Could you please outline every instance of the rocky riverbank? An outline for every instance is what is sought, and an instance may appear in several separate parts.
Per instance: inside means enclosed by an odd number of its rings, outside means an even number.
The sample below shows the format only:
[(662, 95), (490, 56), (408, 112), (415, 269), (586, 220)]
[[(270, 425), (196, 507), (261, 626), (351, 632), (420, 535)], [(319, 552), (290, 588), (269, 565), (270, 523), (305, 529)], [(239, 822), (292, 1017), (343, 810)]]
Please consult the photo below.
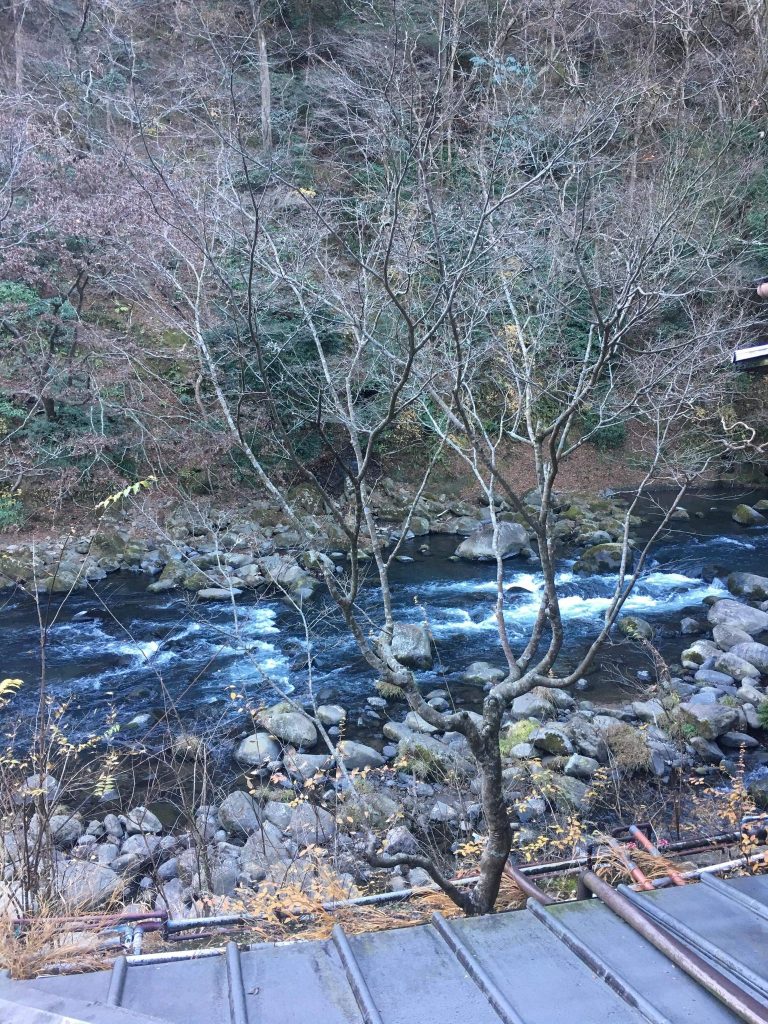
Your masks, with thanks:
[[(370, 727), (381, 731), (366, 744), (346, 737), (347, 709), (337, 704), (303, 705), (288, 701), (257, 710), (253, 727), (236, 737), (232, 757), (241, 781), (225, 796), (165, 825), (149, 807), (133, 806), (119, 814), (114, 793), (108, 814), (97, 799), (73, 808), (64, 780), (30, 778), (14, 796), (18, 810), (4, 822), (5, 880), (18, 890), (28, 869), (24, 834), (37, 838), (55, 885), (69, 906), (100, 906), (112, 898), (135, 899), (182, 917), (233, 896), (237, 890), (279, 885), (291, 878), (312, 878), (311, 861), (318, 853), (332, 863), (340, 884), (353, 896), (361, 887), (398, 888), (426, 882), (423, 870), (376, 871), (367, 864), (364, 851), (372, 831), (389, 852), (434, 852), (453, 870), (457, 851), (484, 833), (477, 772), (464, 736), (436, 731), (394, 696), (383, 692), (367, 697)], [(679, 660), (663, 670), (645, 699), (607, 707), (586, 699), (580, 686), (572, 693), (542, 688), (517, 698), (505, 716), (501, 739), (506, 797), (519, 847), (532, 848), (551, 824), (574, 813), (587, 820), (599, 786), (631, 778), (665, 781), (675, 772), (718, 773), (745, 753), (754, 801), (768, 808), (768, 779), (758, 770), (768, 763), (763, 730), (768, 721), (768, 577), (736, 571), (725, 579), (731, 597), (709, 597), (699, 613), (681, 619)], [(612, 569), (608, 556), (618, 534), (618, 505), (601, 500), (561, 502), (556, 528), (590, 568)], [(302, 568), (302, 552), (280, 552), (278, 527), (259, 528), (274, 548), (263, 554), (229, 523), (225, 532), (198, 534), (188, 522), (166, 550), (186, 549), (184, 559), (157, 560), (156, 583), (169, 565), (184, 562), (209, 577), (232, 563), (201, 566), (199, 562), (222, 550), (260, 559), (287, 556)], [(457, 557), (486, 557), (487, 529), (480, 506), (472, 523), (457, 524), (455, 510), (441, 522), (472, 542), (457, 541)], [(404, 626), (398, 651), (403, 661), (421, 667), (432, 659), (432, 642), (425, 627)], [(478, 697), (504, 674), (498, 665), (481, 660), (464, 668), (463, 681)], [(654, 643), (654, 626), (638, 616), (626, 616), (618, 626), (631, 643)], [(114, 571), (136, 565), (132, 550), (160, 551), (124, 532), (122, 555), (111, 554)], [(78, 554), (81, 566), (107, 556), (95, 534)], [(447, 710), (455, 699), (446, 687), (436, 687), (426, 695), (434, 707)], [(510, 552), (531, 559), (527, 535), (509, 530)], [(34, 796), (42, 790), (53, 813), (47, 824), (33, 813)]]

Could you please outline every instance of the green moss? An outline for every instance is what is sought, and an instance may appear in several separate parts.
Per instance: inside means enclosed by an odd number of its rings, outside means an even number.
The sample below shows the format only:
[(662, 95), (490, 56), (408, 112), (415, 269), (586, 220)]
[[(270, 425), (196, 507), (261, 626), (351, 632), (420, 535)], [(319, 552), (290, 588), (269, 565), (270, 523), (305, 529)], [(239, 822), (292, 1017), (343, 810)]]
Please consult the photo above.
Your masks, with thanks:
[(530, 737), (538, 728), (540, 723), (534, 719), (524, 719), (509, 727), (504, 736), (500, 738), (500, 748), (502, 756), (506, 757), (510, 755), (512, 748), (521, 743), (527, 742)]

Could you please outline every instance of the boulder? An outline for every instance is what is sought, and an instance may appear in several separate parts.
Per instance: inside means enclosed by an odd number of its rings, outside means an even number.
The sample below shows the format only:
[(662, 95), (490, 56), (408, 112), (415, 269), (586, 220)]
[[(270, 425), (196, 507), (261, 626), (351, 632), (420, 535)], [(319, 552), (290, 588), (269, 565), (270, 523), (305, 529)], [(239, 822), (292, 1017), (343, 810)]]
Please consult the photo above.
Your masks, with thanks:
[(752, 637), (768, 629), (768, 613), (731, 599), (721, 599), (713, 604), (708, 613), (708, 619), (711, 625), (715, 626), (724, 625), (742, 630)]
[(228, 795), (219, 807), (218, 816), (221, 827), (231, 835), (248, 836), (260, 827), (260, 821), (255, 800), (246, 791), (238, 790)]
[(97, 862), (71, 859), (61, 862), (55, 874), (55, 887), (65, 907), (71, 911), (80, 913), (100, 908), (119, 898), (122, 894), (125, 882), (113, 869)]
[(385, 853), (391, 855), (403, 854), (414, 855), (418, 855), (422, 853), (417, 840), (406, 826), (402, 825), (397, 825), (389, 830), (386, 835), (383, 847)]
[(676, 711), (680, 721), (685, 725), (692, 725), (695, 729), (695, 734), (710, 740), (715, 740), (720, 736), (734, 728), (740, 718), (736, 709), (720, 704), (695, 704), (688, 702), (679, 704)]
[(283, 766), (291, 778), (304, 780), (312, 778), (319, 773), (329, 770), (333, 764), (333, 758), (327, 754), (310, 754), (302, 752), (290, 751), (284, 756)]
[(728, 576), (726, 581), (729, 591), (735, 596), (744, 598), (749, 601), (762, 601), (768, 599), (768, 577), (746, 572), (733, 572)]
[(579, 574), (592, 575), (617, 572), (621, 566), (623, 550), (623, 546), (618, 543), (605, 543), (592, 546), (584, 550), (574, 565), (574, 571)]
[(719, 741), (724, 747), (732, 749), (741, 749), (739, 748), (752, 749), (759, 747), (758, 741), (750, 735), (740, 731), (733, 730), (723, 734)]
[(259, 721), (271, 734), (284, 742), (298, 748), (311, 748), (317, 744), (317, 730), (312, 721), (305, 714), (295, 709), (289, 702), (282, 702), (266, 710), (260, 714)]
[(547, 787), (547, 795), (555, 805), (556, 809), (562, 813), (584, 810), (588, 802), (589, 787), (581, 780), (569, 775), (557, 775), (550, 773)]
[(305, 801), (294, 808), (287, 829), (289, 834), (299, 846), (306, 846), (312, 844), (323, 844), (333, 839), (336, 829), (335, 820), (329, 812), (322, 808)]
[(768, 810), (768, 775), (762, 775), (751, 780), (748, 785), (748, 791), (758, 809), (763, 810)]
[(442, 801), (437, 801), (430, 810), (428, 815), (430, 822), (440, 824), (448, 824), (457, 821), (459, 817), (458, 811), (452, 806)]
[(202, 600), (211, 601), (229, 601), (242, 595), (242, 590), (235, 587), (230, 588), (204, 587), (197, 591), (197, 597)]
[(241, 856), (241, 861), (243, 872), (253, 878), (264, 877), (269, 868), (279, 865), (283, 865), (288, 859), (289, 855), (282, 838), (281, 830), (270, 822), (265, 822), (263, 826), (252, 833), (248, 838), (242, 849)]
[[(81, 837), (83, 833), (83, 826), (80, 819), (69, 814), (52, 814), (48, 821), (48, 828), (53, 844), (57, 847), (63, 849), (73, 846)], [(30, 821), (30, 832), (32, 837), (38, 836), (41, 830), (41, 820), (36, 813)]]
[(690, 739), (690, 745), (700, 760), (707, 764), (718, 764), (722, 761), (724, 756), (722, 750), (714, 741), (706, 739), (702, 736), (695, 736)]
[(554, 705), (548, 694), (543, 694), (534, 690), (513, 699), (511, 706), (511, 713), (517, 718), (536, 718), (541, 720), (553, 717), (555, 710)]
[(564, 769), (565, 775), (588, 781), (600, 767), (599, 762), (595, 759), (574, 753), (569, 757)]
[(705, 640), (697, 640), (681, 653), (681, 664), (686, 668), (693, 669), (697, 669), (702, 666), (704, 662), (720, 653), (720, 650), (716, 644), (711, 641)]
[[(753, 644), (748, 645), (739, 645), (728, 652), (722, 653), (714, 658), (713, 666), (715, 671), (723, 673), (741, 681), (748, 679), (759, 679), (761, 670), (735, 653), (738, 647), (746, 646), (751, 648)], [(755, 643), (754, 647), (763, 647)]]
[(748, 505), (744, 504), (738, 504), (732, 513), (731, 518), (736, 522), (744, 526), (751, 526), (764, 525), (767, 521), (765, 516)]
[(438, 729), (426, 721), (414, 711), (410, 711), (406, 716), (404, 724), (413, 732), (432, 734), (439, 731)]
[(243, 766), (251, 768), (264, 768), (269, 769), (278, 767), (281, 756), (281, 748), (274, 738), (265, 732), (257, 732), (246, 737), (239, 743), (234, 755), (236, 761)]
[(377, 768), (383, 766), (386, 762), (385, 758), (374, 748), (352, 740), (343, 740), (337, 746), (337, 754), (339, 759), (343, 761), (348, 771), (370, 768)]
[(719, 687), (731, 686), (734, 682), (733, 677), (728, 674), (710, 669), (699, 669), (694, 676), (695, 681), (703, 685)]
[(634, 639), (644, 639), (649, 640), (653, 638), (654, 632), (653, 628), (649, 622), (642, 618), (635, 616), (628, 615), (623, 617), (618, 621), (617, 626), (618, 631), (625, 636)]
[(758, 670), (761, 675), (768, 675), (768, 645), (750, 641), (735, 645), (730, 649), (729, 656), (736, 656), (752, 665)]
[(465, 671), (462, 678), (464, 682), (470, 685), (474, 685), (483, 686), (487, 684), (494, 684), (499, 682), (505, 678), (508, 673), (504, 670), (484, 661), (477, 661), (470, 664)]
[(609, 755), (607, 743), (601, 733), (586, 719), (576, 715), (565, 725), (565, 730), (577, 752), (591, 759), (596, 760), (601, 763), (606, 763)]
[(749, 643), (752, 639), (750, 634), (741, 629), (726, 625), (716, 625), (712, 631), (714, 641), (720, 649), (727, 651), (738, 644), (743, 643)]
[(317, 708), (317, 718), (322, 724), (328, 727), (339, 726), (346, 718), (346, 711), (343, 707), (336, 705), (322, 705)]
[(457, 548), (455, 553), (457, 557), (474, 561), (494, 561), (498, 555), (502, 558), (507, 558), (529, 550), (530, 546), (527, 531), (520, 524), (509, 522), (502, 522), (497, 524), (496, 537), (493, 525), (485, 526), (468, 536)]
[(146, 833), (157, 834), (162, 832), (162, 824), (156, 815), (143, 806), (139, 806), (129, 811), (125, 819), (125, 827), (128, 834)]
[(396, 659), (404, 666), (416, 669), (427, 670), (431, 668), (433, 663), (430, 633), (424, 624), (396, 623), (394, 629), (392, 641), (392, 651)]
[(647, 701), (637, 701), (632, 703), (632, 712), (639, 720), (649, 723), (656, 724), (666, 716), (666, 712), (660, 701), (656, 699), (652, 699)]
[(573, 746), (564, 729), (556, 725), (544, 725), (529, 736), (529, 741), (537, 748), (553, 755), (567, 756), (573, 754)]

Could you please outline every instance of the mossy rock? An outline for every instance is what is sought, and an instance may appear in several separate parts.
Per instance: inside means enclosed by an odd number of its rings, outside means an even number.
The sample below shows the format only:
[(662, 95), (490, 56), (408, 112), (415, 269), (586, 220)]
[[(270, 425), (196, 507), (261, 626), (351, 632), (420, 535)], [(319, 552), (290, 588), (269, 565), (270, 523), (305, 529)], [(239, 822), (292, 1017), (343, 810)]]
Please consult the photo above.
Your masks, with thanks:
[(618, 631), (628, 638), (635, 639), (651, 640), (654, 634), (654, 630), (651, 624), (644, 619), (636, 616), (623, 616), (617, 624)]
[(508, 756), (513, 748), (519, 744), (527, 742), (532, 735), (539, 727), (541, 723), (537, 720), (533, 718), (523, 719), (509, 727), (505, 733), (500, 739), (500, 749), (503, 756)]
[(744, 504), (738, 504), (732, 513), (731, 518), (740, 525), (747, 526), (764, 525), (768, 521), (765, 516), (748, 505)]
[(587, 548), (573, 566), (576, 573), (591, 575), (596, 574), (617, 572), (621, 565), (623, 550), (622, 544), (617, 543), (603, 543)]

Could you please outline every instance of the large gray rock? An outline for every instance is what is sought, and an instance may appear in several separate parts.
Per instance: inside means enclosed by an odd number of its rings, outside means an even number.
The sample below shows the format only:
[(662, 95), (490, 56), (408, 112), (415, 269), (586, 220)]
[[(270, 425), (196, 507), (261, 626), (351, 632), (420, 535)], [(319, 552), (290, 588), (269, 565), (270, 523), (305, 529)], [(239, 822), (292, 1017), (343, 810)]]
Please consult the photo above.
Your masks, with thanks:
[(122, 896), (125, 880), (109, 867), (92, 861), (72, 860), (61, 861), (55, 876), (55, 887), (66, 908), (74, 912), (84, 912), (97, 909)]
[(438, 729), (429, 723), (415, 712), (411, 711), (406, 715), (405, 724), (411, 731), (421, 733), (432, 734), (439, 731)]
[(727, 586), (731, 593), (738, 597), (742, 597), (750, 601), (758, 602), (768, 599), (768, 577), (746, 572), (733, 572), (727, 578)]
[(222, 828), (232, 835), (248, 836), (260, 827), (260, 820), (257, 811), (257, 805), (253, 798), (245, 791), (239, 790), (228, 795), (219, 807), (218, 816)]
[(336, 826), (334, 818), (329, 812), (322, 808), (306, 802), (301, 802), (293, 811), (287, 830), (289, 834), (299, 846), (306, 846), (312, 844), (324, 844), (333, 839), (336, 831)]
[(744, 526), (751, 526), (764, 525), (768, 520), (758, 511), (746, 504), (738, 504), (734, 510), (731, 517), (734, 521)]
[(573, 746), (568, 736), (563, 728), (553, 724), (542, 726), (529, 737), (529, 741), (537, 748), (553, 755), (567, 756), (573, 754)]
[(725, 651), (729, 650), (738, 644), (751, 642), (752, 639), (750, 634), (738, 628), (726, 625), (716, 625), (712, 631), (714, 640), (718, 647)]
[(484, 661), (477, 661), (470, 664), (465, 671), (462, 678), (465, 683), (472, 685), (478, 685), (483, 686), (487, 684), (493, 684), (501, 681), (507, 674), (504, 670)]
[(137, 806), (128, 812), (125, 821), (125, 827), (128, 834), (146, 833), (157, 834), (162, 832), (162, 824), (155, 814), (143, 806)]
[(652, 625), (646, 620), (638, 616), (626, 615), (621, 618), (617, 624), (618, 631), (623, 635), (633, 639), (644, 639), (649, 640), (653, 638), (654, 632)]
[(427, 627), (421, 624), (401, 623), (395, 623), (392, 641), (392, 652), (397, 660), (404, 666), (417, 669), (426, 670), (432, 668), (433, 660), (430, 636)]
[(260, 722), (271, 734), (282, 741), (298, 748), (312, 748), (317, 742), (317, 731), (315, 726), (309, 718), (301, 712), (296, 710), (288, 702), (282, 702), (260, 713)]
[(563, 813), (582, 810), (586, 807), (589, 799), (589, 786), (579, 779), (569, 775), (559, 776), (551, 773), (547, 790), (547, 797), (553, 801), (557, 810)]
[(258, 732), (244, 738), (237, 747), (234, 755), (239, 764), (247, 767), (258, 768), (278, 767), (281, 756), (281, 748), (274, 738), (265, 732)]
[(702, 666), (704, 662), (720, 653), (719, 647), (711, 641), (702, 639), (696, 641), (681, 653), (681, 664), (685, 667), (691, 669), (696, 669)]
[[(740, 681), (759, 678), (761, 671), (736, 653), (739, 646), (715, 657), (713, 664), (715, 671), (724, 673)], [(755, 648), (763, 645), (755, 644)], [(753, 647), (750, 643), (747, 647)]]
[(511, 705), (511, 712), (513, 716), (520, 719), (529, 718), (536, 718), (541, 720), (553, 717), (555, 712), (555, 706), (549, 695), (536, 690), (515, 697)]
[(609, 755), (608, 747), (603, 735), (589, 722), (580, 716), (576, 716), (565, 725), (565, 730), (576, 750), (586, 757), (596, 760), (601, 763), (606, 763)]
[(498, 555), (502, 558), (507, 558), (529, 550), (529, 538), (525, 529), (517, 523), (503, 522), (496, 527), (496, 534), (492, 525), (483, 527), (465, 539), (457, 548), (455, 554), (460, 558), (475, 561), (494, 561)]
[(384, 843), (384, 850), (387, 854), (394, 855), (400, 854), (419, 855), (422, 851), (417, 840), (406, 826), (402, 825), (397, 825), (389, 830), (386, 835)]
[(751, 664), (758, 670), (761, 675), (768, 675), (768, 645), (755, 642), (745, 642), (736, 645), (730, 649), (729, 654), (735, 656)]
[(713, 604), (708, 613), (708, 620), (712, 626), (725, 625), (737, 628), (747, 633), (752, 637), (768, 629), (768, 613), (731, 599), (723, 599)]
[(346, 710), (342, 707), (338, 705), (322, 705), (317, 708), (317, 719), (324, 725), (328, 727), (339, 726), (346, 718)]
[(337, 746), (337, 752), (339, 759), (343, 761), (348, 771), (359, 769), (381, 767), (386, 763), (386, 759), (377, 751), (373, 748), (364, 744), (350, 740), (343, 740)]
[(688, 702), (680, 704), (677, 709), (677, 714), (683, 724), (692, 725), (695, 729), (695, 734), (710, 740), (714, 740), (735, 727), (739, 719), (737, 709), (719, 704), (696, 704)]
[(602, 544), (594, 545), (584, 550), (574, 565), (574, 572), (585, 575), (591, 575), (617, 572), (621, 566), (623, 549), (620, 543), (604, 543)]
[(588, 781), (600, 767), (599, 762), (595, 759), (574, 753), (567, 761), (564, 769), (565, 775)]
[[(72, 846), (79, 840), (83, 833), (83, 825), (79, 819), (69, 814), (54, 814), (48, 819), (47, 828), (54, 845), (59, 848), (68, 848)], [(41, 830), (46, 832), (46, 825), (36, 813), (30, 821), (30, 832), (33, 837), (39, 836)]]
[(315, 777), (318, 773), (327, 771), (333, 766), (333, 758), (327, 754), (309, 754), (304, 752), (291, 750), (284, 756), (283, 767), (292, 778), (305, 780)]

